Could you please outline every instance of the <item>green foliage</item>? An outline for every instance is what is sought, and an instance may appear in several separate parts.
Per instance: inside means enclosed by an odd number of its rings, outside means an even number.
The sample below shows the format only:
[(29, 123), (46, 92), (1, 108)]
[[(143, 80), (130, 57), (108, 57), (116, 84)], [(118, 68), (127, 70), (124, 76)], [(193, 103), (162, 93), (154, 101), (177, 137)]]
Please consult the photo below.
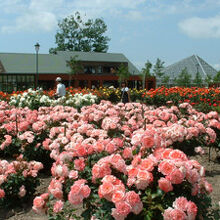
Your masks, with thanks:
[(151, 73), (152, 64), (148, 59), (146, 63), (145, 62), (145, 66), (146, 67), (142, 68), (141, 76), (143, 76), (141, 77), (145, 79), (147, 77), (151, 77), (152, 76)]
[[(22, 174), (22, 172), (19, 173), (13, 174), (11, 174), (7, 179), (7, 181), (2, 184), (1, 187), (5, 192), (5, 197), (0, 199), (0, 208), (11, 208), (16, 206), (20, 206), (26, 202), (32, 197), (34, 193), (36, 188), (39, 184), (40, 183), (38, 178), (36, 178), (29, 176), (25, 178)], [(24, 197), (19, 197), (19, 190), (21, 186), (24, 186), (26, 190), (26, 193)]]
[(213, 82), (212, 77), (210, 74), (207, 74), (205, 81), (209, 86), (212, 82)]
[(152, 64), (148, 59), (146, 63), (145, 62), (145, 66), (143, 69), (142, 67), (141, 76), (143, 82), (143, 86), (145, 89), (145, 81), (147, 77), (151, 77), (151, 72)]
[(121, 64), (119, 67), (119, 68), (116, 74), (118, 76), (118, 80), (120, 83), (125, 80), (129, 78), (130, 76), (130, 72), (129, 74), (128, 68), (125, 64)]
[(66, 62), (67, 67), (70, 67), (71, 72), (70, 70), (69, 75), (69, 88), (71, 85), (72, 76), (82, 71), (83, 67), (80, 63), (78, 59), (77, 60), (78, 56), (76, 54), (75, 56), (71, 57), (69, 61)]
[(178, 76), (177, 79), (175, 79), (177, 86), (184, 87), (191, 86), (191, 75), (188, 73), (187, 68), (184, 68)]
[(201, 75), (199, 71), (197, 71), (195, 77), (194, 81), (193, 79), (194, 86), (201, 87), (203, 84), (203, 80)]
[(163, 75), (162, 79), (162, 83), (166, 85), (169, 83), (170, 77), (169, 75)]
[(220, 72), (219, 70), (215, 76), (214, 75), (213, 82), (216, 83), (220, 83)]
[(107, 52), (108, 48), (108, 43), (110, 39), (103, 34), (107, 31), (107, 26), (103, 20), (99, 18), (95, 19), (96, 20), (90, 19), (84, 21), (81, 16), (79, 12), (76, 12), (75, 14), (65, 18), (61, 21), (59, 21), (58, 25), (59, 29), (55, 36), (56, 40), (57, 48), (52, 48), (48, 51), (51, 53), (55, 53), (58, 51), (77, 51), (92, 52), (90, 51), (99, 52)]
[[(0, 156), (5, 157), (11, 157), (18, 156), (20, 153), (21, 143), (20, 139), (15, 136), (12, 136), (12, 142), (9, 146), (5, 146), (4, 149), (0, 149)], [(4, 135), (8, 134), (7, 133), (5, 129), (0, 129), (0, 144), (4, 141), (5, 141)]]
[(153, 72), (154, 76), (159, 77), (157, 78), (161, 78), (164, 74), (163, 70), (164, 68), (164, 63), (166, 62), (161, 61), (158, 57), (156, 61), (156, 62), (153, 68)]

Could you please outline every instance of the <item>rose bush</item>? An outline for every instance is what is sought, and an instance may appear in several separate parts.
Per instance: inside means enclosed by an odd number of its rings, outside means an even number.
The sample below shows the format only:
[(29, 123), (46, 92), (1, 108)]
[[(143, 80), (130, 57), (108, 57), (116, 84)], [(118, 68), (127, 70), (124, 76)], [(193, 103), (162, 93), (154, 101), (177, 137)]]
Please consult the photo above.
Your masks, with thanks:
[(34, 203), (34, 211), (41, 213), (46, 211), (51, 219), (63, 219), (76, 217), (73, 211), (80, 205), (84, 205), (85, 210), (81, 215), (86, 219), (96, 216), (96, 218), (134, 219), (144, 217), (161, 219), (164, 211), (171, 207), (176, 198), (183, 196), (187, 199), (195, 203), (198, 209), (198, 215), (206, 215), (206, 210), (210, 203), (206, 203), (206, 207), (203, 205), (212, 189), (210, 185), (205, 178), (205, 170), (198, 162), (191, 160), (181, 151), (170, 148), (185, 141), (197, 141), (197, 144), (213, 144), (217, 138), (214, 129), (219, 130), (219, 115), (214, 112), (206, 114), (197, 111), (188, 104), (183, 104), (178, 107), (162, 107), (157, 109), (136, 103), (113, 105), (109, 102), (102, 102), (98, 105), (94, 105), (82, 108), (80, 113), (73, 108), (59, 106), (55, 107), (44, 107), (39, 109), (38, 120), (50, 121), (49, 133), (43, 144), (44, 148), (50, 151), (50, 155), (55, 161), (51, 169), (53, 177), (47, 195), (38, 196)]
[[(157, 106), (166, 105), (170, 103), (177, 105), (184, 102), (187, 102), (193, 106), (198, 110), (206, 113), (213, 110), (220, 112), (219, 88), (197, 88), (199, 87), (188, 88), (174, 87), (170, 88), (161, 87), (147, 91), (146, 89), (140, 90), (135, 89), (130, 89), (131, 100), (135, 102), (136, 101), (151, 105)], [(74, 107), (82, 107), (74, 105), (73, 97), (77, 94), (82, 94), (82, 96), (86, 94), (92, 94), (96, 96), (96, 101), (101, 100), (108, 100), (115, 103), (119, 102), (121, 93), (119, 88), (115, 89), (111, 88), (101, 87), (97, 89), (84, 89), (68, 87), (67, 90), (67, 98), (55, 102), (53, 98), (56, 90), (44, 91), (40, 90), (36, 91), (32, 90), (24, 91), (25, 92), (20, 91), (14, 92), (11, 94), (0, 92), (0, 100), (8, 101), (10, 99), (12, 104), (19, 106), (28, 106), (31, 108), (37, 108), (40, 106), (49, 106), (51, 102), (55, 105), (59, 104), (66, 105), (70, 105)], [(91, 103), (89, 98), (86, 102), (86, 104), (88, 100)]]
[(30, 109), (37, 109), (42, 106), (54, 106), (58, 105), (71, 106), (80, 109), (82, 106), (94, 104), (97, 100), (97, 97), (91, 93), (87, 94), (80, 93), (76, 93), (73, 95), (69, 92), (67, 92), (67, 96), (56, 99), (55, 100), (53, 96), (49, 96), (49, 94), (47, 94), (42, 90), (41, 89), (37, 90), (27, 89), (29, 90), (19, 94), (13, 94), (10, 98), (9, 104), (16, 107), (23, 107), (21, 108), (27, 107)]
[(0, 160), (0, 208), (7, 208), (21, 205), (25, 202), (27, 202), (34, 193), (36, 188), (39, 184), (38, 171), (42, 169), (43, 168), (43, 164), (39, 162), (33, 161), (28, 162), (24, 161), (20, 158), (16, 161), (14, 161), (10, 163), (5, 160)]
[[(138, 103), (119, 104), (115, 105), (105, 100), (100, 103), (82, 107), (79, 113), (77, 109), (67, 106), (59, 106), (41, 107), (37, 110), (11, 107), (5, 102), (0, 102), (0, 145), (2, 156), (7, 155), (15, 150), (12, 156), (22, 154), (25, 159), (30, 160), (34, 157), (46, 164), (49, 156), (54, 162), (51, 168), (52, 179), (48, 189), (48, 193), (38, 196), (34, 199), (33, 208), (37, 213), (47, 213), (51, 219), (63, 219), (78, 218), (75, 211), (81, 206), (82, 216), (86, 219), (139, 219), (145, 216), (149, 219), (159, 219), (168, 216), (185, 216), (190, 219), (196, 217), (189, 211), (181, 210), (176, 211), (175, 200), (180, 197), (184, 197), (188, 204), (195, 204), (197, 208), (196, 216), (206, 216), (206, 210), (211, 205), (207, 195), (212, 191), (212, 187), (206, 180), (204, 167), (196, 161), (190, 159), (184, 152), (188, 152), (190, 147), (197, 151), (204, 146), (216, 146), (216, 142), (219, 138), (220, 122), (220, 117), (217, 112), (202, 113), (197, 111), (188, 103), (183, 103), (178, 106), (162, 107), (157, 108)], [(16, 193), (24, 196), (26, 188), (22, 183)], [(4, 197), (5, 192), (1, 187), (0, 196)]]

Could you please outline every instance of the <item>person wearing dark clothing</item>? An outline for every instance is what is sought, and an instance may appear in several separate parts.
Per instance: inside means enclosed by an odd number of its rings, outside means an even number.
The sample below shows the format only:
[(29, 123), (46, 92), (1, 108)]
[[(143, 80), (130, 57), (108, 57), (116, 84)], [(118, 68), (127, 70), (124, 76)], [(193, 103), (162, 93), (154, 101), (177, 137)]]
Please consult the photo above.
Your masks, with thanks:
[(128, 87), (127, 87), (125, 82), (122, 82), (121, 87), (121, 102), (125, 104), (129, 102), (130, 102), (130, 92)]

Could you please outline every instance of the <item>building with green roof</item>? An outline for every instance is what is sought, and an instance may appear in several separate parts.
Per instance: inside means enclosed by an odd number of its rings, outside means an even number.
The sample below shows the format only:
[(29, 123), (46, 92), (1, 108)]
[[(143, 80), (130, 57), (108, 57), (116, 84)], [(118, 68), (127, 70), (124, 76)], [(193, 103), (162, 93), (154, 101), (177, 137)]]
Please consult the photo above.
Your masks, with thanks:
[[(131, 75), (130, 80), (136, 80), (141, 82), (140, 76), (140, 72), (122, 53), (108, 53), (86, 52), (74, 52), (58, 51), (57, 54), (38, 54), (38, 68), (36, 68), (36, 54), (22, 53), (0, 53), (0, 90), (5, 91), (23, 90), (31, 87), (35, 88), (36, 84), (37, 74), (39, 77), (39, 86), (48, 89), (53, 87), (56, 77), (61, 77), (66, 85), (71, 78), (71, 85), (77, 87), (90, 87), (94, 86), (117, 85), (117, 81), (118, 79), (115, 73), (121, 64), (123, 64), (128, 67), (128, 70)], [(67, 63), (72, 57), (74, 56), (81, 66), (82, 67), (80, 71), (76, 73), (71, 77), (71, 70)]]

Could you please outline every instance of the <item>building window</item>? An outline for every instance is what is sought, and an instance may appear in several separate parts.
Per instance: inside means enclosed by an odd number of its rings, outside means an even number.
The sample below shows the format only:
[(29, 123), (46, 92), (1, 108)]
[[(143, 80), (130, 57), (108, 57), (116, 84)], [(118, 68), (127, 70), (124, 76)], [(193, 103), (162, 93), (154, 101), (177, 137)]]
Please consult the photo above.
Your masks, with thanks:
[(14, 74), (9, 74), (5, 75), (1, 75), (0, 78), (0, 90), (4, 91), (5, 92), (11, 92), (19, 90), (24, 90), (30, 88), (34, 88), (34, 85), (35, 79), (34, 75), (24, 75), (18, 74), (20, 75)]
[(91, 88), (95, 89), (93, 88), (99, 88), (100, 86), (100, 81), (98, 80), (94, 81), (91, 81)]
[(87, 74), (95, 74), (96, 70), (95, 72), (95, 67), (91, 66), (85, 66), (84, 69), (84, 73)]
[(110, 74), (108, 73), (115, 74), (116, 74), (117, 70), (117, 67), (111, 66), (103, 66), (103, 73), (107, 73)]
[(103, 69), (103, 73), (110, 73), (111, 71), (111, 67), (107, 66), (104, 66)]
[(119, 84), (118, 85), (118, 81), (110, 80), (112, 81), (103, 81), (103, 87), (112, 87), (113, 85), (114, 88), (118, 88)]
[(86, 80), (80, 80), (79, 83), (79, 87), (83, 88), (88, 87), (88, 81)]
[(102, 66), (97, 66), (97, 73), (100, 74), (104, 71), (102, 71)]

